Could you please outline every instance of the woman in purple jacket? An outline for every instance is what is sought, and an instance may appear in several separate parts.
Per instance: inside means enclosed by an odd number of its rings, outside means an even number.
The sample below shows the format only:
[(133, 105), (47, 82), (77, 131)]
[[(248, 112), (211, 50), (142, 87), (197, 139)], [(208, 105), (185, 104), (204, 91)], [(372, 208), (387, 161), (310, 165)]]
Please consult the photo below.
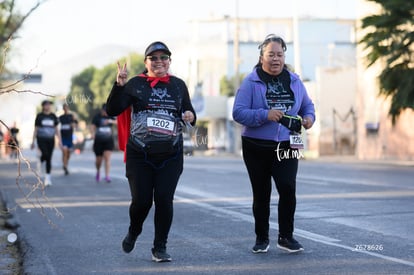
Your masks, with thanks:
[(256, 243), (252, 249), (253, 253), (266, 253), (269, 248), (269, 221), (272, 177), (275, 182), (279, 195), (278, 212), (278, 222), (279, 226), (278, 247), (289, 252), (298, 252), (303, 250), (302, 245), (293, 238), (294, 224), (294, 216), (296, 205), (296, 178), (298, 167), (298, 161), (301, 155), (299, 149), (304, 148), (300, 133), (303, 125), (305, 129), (311, 128), (315, 120), (315, 112), (314, 105), (299, 77), (287, 69), (285, 62), (286, 45), (283, 39), (271, 33), (259, 46), (260, 52), (259, 61), (252, 71), (243, 81), (236, 95), (233, 110), (233, 119), (243, 125), (242, 136), (242, 143), (243, 157), (250, 179), (253, 195), (253, 213), (255, 220)]

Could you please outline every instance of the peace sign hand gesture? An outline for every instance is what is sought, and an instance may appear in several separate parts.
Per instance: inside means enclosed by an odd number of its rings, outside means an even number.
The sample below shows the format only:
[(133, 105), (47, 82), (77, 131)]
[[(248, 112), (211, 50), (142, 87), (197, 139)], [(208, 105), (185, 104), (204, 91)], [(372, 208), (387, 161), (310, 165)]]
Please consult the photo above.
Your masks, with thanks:
[(117, 75), (117, 85), (120, 86), (124, 86), (126, 84), (128, 76), (127, 75), (127, 66), (126, 62), (122, 67), (119, 62), (117, 62), (117, 66), (118, 70)]

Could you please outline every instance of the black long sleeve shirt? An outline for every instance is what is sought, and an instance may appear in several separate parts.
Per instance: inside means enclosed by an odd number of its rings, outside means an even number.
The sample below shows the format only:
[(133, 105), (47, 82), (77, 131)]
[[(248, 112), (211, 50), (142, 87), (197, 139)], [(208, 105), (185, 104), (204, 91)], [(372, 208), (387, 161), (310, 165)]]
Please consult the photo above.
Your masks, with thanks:
[(181, 120), (182, 113), (189, 110), (193, 113), (195, 118), (191, 125), (196, 124), (196, 115), (190, 99), (189, 93), (186, 84), (180, 79), (171, 75), (169, 83), (159, 82), (152, 88), (145, 77), (136, 76), (132, 78), (123, 86), (119, 86), (115, 83), (112, 88), (107, 100), (106, 110), (109, 116), (116, 116), (120, 114), (129, 107), (132, 107), (130, 134), (139, 137), (145, 135), (147, 124), (145, 119), (152, 114), (161, 115), (168, 118), (173, 118), (177, 121)]

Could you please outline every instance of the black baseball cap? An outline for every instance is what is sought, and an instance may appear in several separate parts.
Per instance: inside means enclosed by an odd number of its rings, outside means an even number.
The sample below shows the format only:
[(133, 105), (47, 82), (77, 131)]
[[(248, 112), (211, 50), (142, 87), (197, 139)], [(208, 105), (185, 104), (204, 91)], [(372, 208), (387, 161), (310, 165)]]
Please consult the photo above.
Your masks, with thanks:
[(45, 105), (49, 104), (53, 104), (53, 102), (49, 100), (44, 100), (43, 102), (42, 100), (41, 106), (43, 107)]
[(158, 41), (152, 43), (146, 48), (145, 53), (145, 57), (146, 57), (152, 53), (156, 51), (162, 51), (171, 56), (171, 53), (167, 46), (162, 42)]

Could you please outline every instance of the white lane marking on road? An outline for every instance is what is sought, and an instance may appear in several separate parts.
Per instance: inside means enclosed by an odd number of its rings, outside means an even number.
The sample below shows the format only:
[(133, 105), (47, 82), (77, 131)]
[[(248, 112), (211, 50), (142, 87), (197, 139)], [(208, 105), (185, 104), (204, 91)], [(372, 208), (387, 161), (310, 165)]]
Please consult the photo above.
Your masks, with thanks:
[[(322, 243), (327, 245), (332, 246), (338, 247), (347, 250), (364, 254), (383, 259), (389, 261), (406, 265), (414, 267), (414, 263), (409, 261), (369, 251), (360, 250), (356, 250), (352, 247), (345, 245), (337, 243), (341, 241), (341, 240), (330, 238), (330, 237), (295, 228), (295, 234), (306, 239), (316, 242)], [(219, 213), (228, 215), (235, 218), (252, 223), (254, 223), (253, 216), (245, 214), (224, 208), (215, 206), (207, 203), (198, 201), (195, 199), (188, 198), (176, 195), (176, 199), (184, 200), (187, 202), (202, 208)], [(179, 191), (191, 195), (199, 195), (207, 193), (195, 189), (183, 187), (176, 191)], [(270, 228), (278, 230), (278, 224), (270, 221)]]
[[(251, 215), (247, 215), (227, 208), (220, 208), (207, 203), (204, 201), (202, 202), (198, 199), (194, 199), (182, 197), (176, 195), (176, 199), (184, 200), (188, 203), (195, 204), (199, 205), (201, 207), (232, 216), (248, 222), (255, 223)], [(178, 191), (189, 195), (202, 197), (205, 198), (211, 198), (216, 196), (210, 193), (192, 188), (186, 187), (181, 187)], [(315, 239), (322, 240), (330, 242), (339, 242), (340, 240), (321, 235), (307, 231), (299, 229), (295, 229), (295, 232), (297, 232), (304, 236)], [(278, 224), (270, 222), (271, 229), (278, 229)], [(246, 206), (243, 204), (232, 202), (228, 204), (240, 206)]]
[[(395, 184), (393, 183), (386, 183), (370, 180), (364, 180), (352, 179), (340, 178), (326, 177), (310, 176), (308, 175), (304, 176), (298, 175), (297, 177), (297, 181), (305, 182), (306, 184), (321, 185), (357, 185), (374, 186), (391, 187), (395, 188)], [(404, 188), (414, 189), (414, 187), (408, 186), (404, 186)]]
[[(368, 255), (372, 256), (393, 262), (403, 264), (409, 266), (414, 267), (414, 262), (412, 262), (397, 258), (380, 254), (374, 252), (361, 250), (356, 250), (352, 247), (346, 245), (338, 244), (342, 240), (335, 239), (325, 236), (314, 233), (308, 231), (295, 228), (295, 233), (299, 236), (309, 240), (321, 243), (332, 246), (338, 247), (343, 249)], [(176, 199), (182, 200), (205, 209), (214, 211), (220, 213), (226, 214), (239, 219), (247, 222), (254, 223), (252, 216), (237, 212), (232, 210), (220, 208), (204, 202), (200, 202), (195, 199), (187, 198), (175, 195)], [(191, 188), (180, 186), (177, 191), (191, 195), (195, 195), (203, 197), (204, 199), (209, 198), (215, 197), (215, 194), (210, 194), (206, 192)], [(270, 228), (278, 230), (278, 224), (270, 221)], [(125, 176), (115, 175), (115, 172), (113, 176), (115, 178), (125, 179)], [(91, 173), (91, 169), (78, 169), (81, 171)]]

